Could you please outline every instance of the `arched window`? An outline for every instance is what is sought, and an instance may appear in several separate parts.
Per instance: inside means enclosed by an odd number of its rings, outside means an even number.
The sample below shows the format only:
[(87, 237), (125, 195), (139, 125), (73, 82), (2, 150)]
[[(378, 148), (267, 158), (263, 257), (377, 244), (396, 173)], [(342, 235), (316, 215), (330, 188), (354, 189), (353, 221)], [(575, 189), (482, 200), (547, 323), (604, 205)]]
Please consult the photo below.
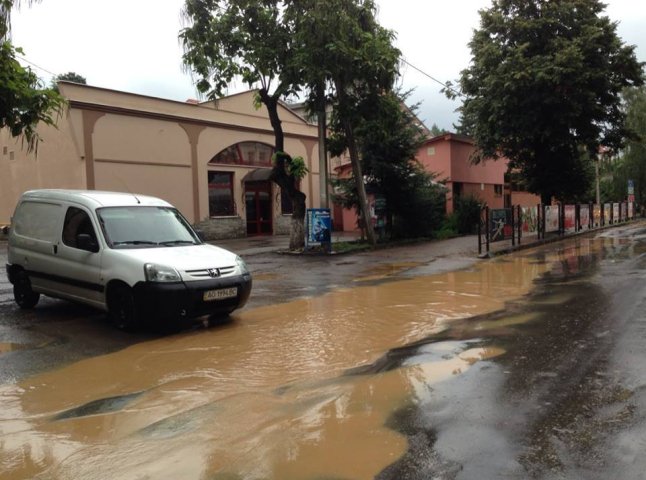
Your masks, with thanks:
[(209, 164), (219, 164), (260, 166), (267, 167), (271, 167), (271, 160), (274, 150), (271, 146), (257, 142), (240, 142), (221, 151), (210, 160)]

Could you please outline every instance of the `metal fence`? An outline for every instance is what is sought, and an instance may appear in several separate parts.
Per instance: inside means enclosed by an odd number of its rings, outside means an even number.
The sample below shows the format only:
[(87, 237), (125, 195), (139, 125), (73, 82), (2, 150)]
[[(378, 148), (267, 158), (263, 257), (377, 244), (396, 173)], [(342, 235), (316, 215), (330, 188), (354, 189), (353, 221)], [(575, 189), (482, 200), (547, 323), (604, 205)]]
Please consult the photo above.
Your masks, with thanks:
[(565, 205), (560, 203), (553, 205), (545, 205), (541, 204), (531, 207), (513, 206), (509, 208), (497, 209), (483, 208), (478, 226), (478, 250), (481, 255), (484, 248), (488, 254), (492, 243), (506, 241), (510, 241), (512, 246), (521, 244), (523, 237), (533, 237), (540, 241), (546, 238), (546, 234), (562, 236), (579, 232), (585, 230), (590, 230), (634, 219), (636, 210), (634, 202), (616, 202), (618, 203)]

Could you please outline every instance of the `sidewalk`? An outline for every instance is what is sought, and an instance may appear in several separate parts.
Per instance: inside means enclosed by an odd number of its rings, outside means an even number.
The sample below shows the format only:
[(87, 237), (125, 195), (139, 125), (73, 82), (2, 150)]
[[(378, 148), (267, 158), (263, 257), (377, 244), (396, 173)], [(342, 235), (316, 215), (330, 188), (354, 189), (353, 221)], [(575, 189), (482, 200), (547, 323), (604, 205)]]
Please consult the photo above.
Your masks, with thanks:
[[(240, 238), (216, 240), (207, 242), (224, 248), (242, 256), (246, 256), (285, 250), (289, 248), (289, 235), (269, 235), (265, 236), (256, 236)], [(352, 232), (332, 232), (332, 242), (352, 241), (360, 239), (360, 234)]]

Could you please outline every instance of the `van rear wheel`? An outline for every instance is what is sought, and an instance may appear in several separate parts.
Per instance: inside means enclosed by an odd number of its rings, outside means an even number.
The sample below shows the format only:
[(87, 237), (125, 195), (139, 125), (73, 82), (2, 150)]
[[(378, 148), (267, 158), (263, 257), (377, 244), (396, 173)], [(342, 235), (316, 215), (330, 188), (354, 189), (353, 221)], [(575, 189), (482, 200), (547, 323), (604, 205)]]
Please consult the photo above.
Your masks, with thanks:
[(39, 302), (40, 294), (33, 291), (31, 287), (31, 283), (27, 274), (23, 270), (17, 274), (15, 282), (13, 286), (13, 292), (15, 301), (21, 309), (31, 309)]
[(128, 285), (119, 284), (112, 287), (109, 292), (108, 303), (108, 313), (111, 323), (117, 328), (126, 331), (136, 331), (140, 326), (140, 321), (132, 290)]

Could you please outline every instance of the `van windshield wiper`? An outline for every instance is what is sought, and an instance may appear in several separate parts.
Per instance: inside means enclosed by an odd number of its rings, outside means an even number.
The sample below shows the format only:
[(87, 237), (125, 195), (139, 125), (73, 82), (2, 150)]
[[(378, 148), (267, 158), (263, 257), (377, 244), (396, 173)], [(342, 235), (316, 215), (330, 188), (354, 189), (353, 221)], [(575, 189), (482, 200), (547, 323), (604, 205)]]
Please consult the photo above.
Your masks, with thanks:
[(114, 242), (113, 243), (114, 246), (123, 245), (160, 245), (158, 244), (160, 243), (151, 241), (143, 240), (130, 240), (126, 241), (122, 241)]
[(189, 245), (194, 245), (195, 243), (194, 241), (190, 240), (169, 240), (171, 241), (167, 241), (159, 242), (160, 245), (170, 246), (175, 245), (180, 245), (184, 244)]

